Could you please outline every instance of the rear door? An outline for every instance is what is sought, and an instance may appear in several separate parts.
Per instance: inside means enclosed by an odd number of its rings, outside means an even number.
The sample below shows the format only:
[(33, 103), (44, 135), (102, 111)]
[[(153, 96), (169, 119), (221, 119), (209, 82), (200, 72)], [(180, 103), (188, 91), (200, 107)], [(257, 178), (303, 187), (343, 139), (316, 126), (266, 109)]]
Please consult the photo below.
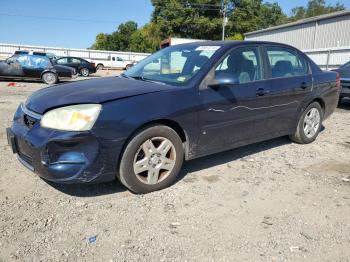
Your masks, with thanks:
[(41, 73), (50, 65), (50, 63), (49, 59), (45, 56), (39, 55), (34, 55), (24, 54), (19, 56), (17, 59), (18, 62), (21, 66), (23, 71), (22, 76), (26, 78), (39, 78), (41, 77)]
[(269, 126), (271, 126), (271, 131), (275, 132), (279, 132), (283, 135), (295, 126), (295, 119), (298, 107), (308, 93), (310, 93), (312, 88), (312, 75), (308, 61), (302, 53), (294, 49), (277, 45), (266, 45), (265, 47), (268, 64), (268, 72), (270, 80), (270, 91), (269, 96), (271, 100), (271, 114)]
[(77, 72), (79, 72), (81, 64), (81, 60), (77, 58), (71, 57), (69, 58), (68, 59), (68, 66), (75, 68)]
[(215, 68), (215, 72), (223, 72), (234, 75), (238, 80), (237, 84), (223, 86), (218, 88), (202, 87), (200, 91), (200, 99), (203, 106), (199, 114), (201, 126), (201, 134), (199, 139), (201, 154), (204, 155), (213, 151), (219, 151), (236, 146), (243, 145), (265, 136), (269, 129), (267, 123), (269, 119), (269, 109), (270, 105), (269, 94), (269, 81), (265, 79), (264, 66), (264, 62), (261, 53), (261, 49), (257, 46), (247, 46), (235, 48), (229, 52)]

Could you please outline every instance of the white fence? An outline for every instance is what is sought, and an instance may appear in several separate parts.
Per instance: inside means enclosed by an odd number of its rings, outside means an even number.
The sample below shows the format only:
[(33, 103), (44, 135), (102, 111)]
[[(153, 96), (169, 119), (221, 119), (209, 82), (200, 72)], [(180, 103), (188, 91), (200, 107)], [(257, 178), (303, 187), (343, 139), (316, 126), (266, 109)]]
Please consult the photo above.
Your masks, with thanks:
[(334, 69), (347, 62), (350, 61), (350, 46), (348, 47), (339, 47), (333, 48), (319, 49), (303, 50), (313, 61), (323, 69)]
[[(54, 47), (34, 46), (26, 45), (22, 45), (8, 44), (0, 43), (0, 57), (7, 57), (13, 54), (17, 50), (28, 50), (49, 52), (53, 53), (57, 56), (74, 56), (78, 57), (91, 59), (96, 60), (107, 60), (109, 56), (114, 55), (118, 56), (126, 60), (133, 61), (137, 61), (141, 60), (151, 54), (147, 53), (123, 52), (109, 51), (94, 50), (84, 49), (74, 49)], [(323, 49), (317, 49), (303, 50), (313, 61), (323, 69), (334, 69), (347, 62), (350, 61), (350, 46), (346, 47), (339, 47)]]
[(57, 56), (73, 56), (90, 59), (97, 60), (107, 60), (109, 56), (113, 55), (121, 57), (125, 60), (132, 61), (139, 61), (151, 54), (147, 53), (126, 52), (112, 51), (91, 50), (87, 49), (75, 49), (55, 47), (36, 46), (26, 45), (20, 45), (12, 44), (0, 43), (0, 57), (8, 57), (12, 55), (15, 51), (20, 50), (40, 51), (53, 53)]

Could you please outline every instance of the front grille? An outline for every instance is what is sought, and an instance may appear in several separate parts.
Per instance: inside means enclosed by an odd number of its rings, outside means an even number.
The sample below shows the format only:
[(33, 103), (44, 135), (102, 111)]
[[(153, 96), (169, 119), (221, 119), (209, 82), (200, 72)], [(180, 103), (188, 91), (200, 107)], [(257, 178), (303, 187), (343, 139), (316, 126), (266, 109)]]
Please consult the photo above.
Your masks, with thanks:
[(38, 120), (28, 115), (24, 114), (23, 119), (24, 124), (25, 124), (29, 129), (33, 127)]

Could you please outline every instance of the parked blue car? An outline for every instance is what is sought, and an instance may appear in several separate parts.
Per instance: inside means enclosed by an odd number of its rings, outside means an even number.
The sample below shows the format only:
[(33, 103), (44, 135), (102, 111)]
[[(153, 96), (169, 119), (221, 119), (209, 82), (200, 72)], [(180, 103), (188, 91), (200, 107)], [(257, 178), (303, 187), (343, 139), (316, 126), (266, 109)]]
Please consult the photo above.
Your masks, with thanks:
[(120, 76), (55, 85), (35, 92), (20, 106), (15, 114), (12, 127), (7, 130), (9, 143), (20, 162), (46, 180), (61, 183), (76, 183), (110, 181), (117, 178), (134, 193), (145, 193), (162, 189), (173, 184), (184, 161), (288, 134), (293, 141), (306, 144), (314, 141), (320, 131), (323, 120), (330, 116), (337, 106), (340, 88), (336, 72), (324, 72), (302, 52), (290, 46), (275, 43), (240, 41), (225, 42), (209, 41), (172, 46), (161, 50), (145, 59)]

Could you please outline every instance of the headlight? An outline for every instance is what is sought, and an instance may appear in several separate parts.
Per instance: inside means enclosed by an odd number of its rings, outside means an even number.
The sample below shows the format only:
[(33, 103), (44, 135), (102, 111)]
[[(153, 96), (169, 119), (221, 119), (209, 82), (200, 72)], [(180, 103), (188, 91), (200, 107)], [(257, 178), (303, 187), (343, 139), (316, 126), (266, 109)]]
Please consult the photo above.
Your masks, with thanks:
[(90, 130), (93, 126), (98, 117), (101, 110), (101, 105), (97, 104), (81, 104), (79, 105), (75, 105), (63, 107), (51, 110), (44, 114), (41, 120), (41, 126), (43, 127), (60, 130), (71, 131), (85, 131)]

